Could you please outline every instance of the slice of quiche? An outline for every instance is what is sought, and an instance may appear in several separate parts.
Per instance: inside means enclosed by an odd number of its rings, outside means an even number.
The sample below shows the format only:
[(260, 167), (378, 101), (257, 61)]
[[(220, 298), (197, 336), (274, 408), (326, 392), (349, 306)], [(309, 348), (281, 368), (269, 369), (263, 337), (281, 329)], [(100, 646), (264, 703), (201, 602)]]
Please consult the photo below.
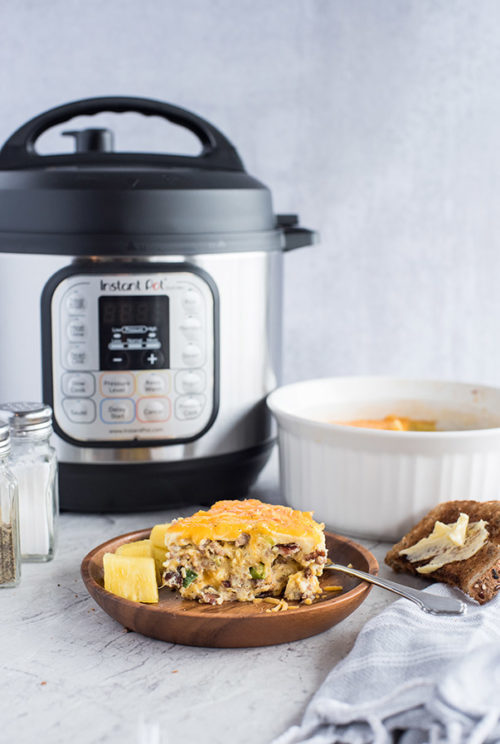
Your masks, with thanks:
[[(219, 501), (206, 511), (200, 511), (189, 517), (177, 519), (162, 527), (166, 552), (163, 576), (164, 586), (177, 590), (185, 599), (196, 599), (203, 603), (218, 604), (232, 600), (249, 601), (262, 596), (282, 596), (289, 600), (311, 600), (321, 593), (318, 578), (322, 573), (327, 557), (324, 534), (324, 525), (313, 520), (312, 512), (301, 512), (284, 506), (266, 504), (256, 499)], [(155, 536), (158, 540), (158, 525)]]

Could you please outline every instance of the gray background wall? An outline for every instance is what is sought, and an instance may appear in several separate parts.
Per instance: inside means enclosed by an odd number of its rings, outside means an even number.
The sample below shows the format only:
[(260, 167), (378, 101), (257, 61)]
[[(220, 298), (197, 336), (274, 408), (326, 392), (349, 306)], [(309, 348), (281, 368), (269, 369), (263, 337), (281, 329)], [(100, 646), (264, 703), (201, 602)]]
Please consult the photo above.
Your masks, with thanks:
[[(0, 140), (21, 123), (49, 106), (92, 95), (127, 94), (159, 97), (196, 111), (219, 126), (236, 143), (249, 171), (271, 186), (277, 212), (299, 212), (303, 223), (320, 231), (321, 245), (288, 255), (286, 262), (284, 370), (286, 380), (334, 374), (370, 373), (446, 377), (500, 383), (500, 34), (500, 3), (492, 0), (143, 0), (0, 0)], [(124, 118), (121, 146), (139, 142), (150, 149), (164, 146), (161, 124), (131, 115)], [(173, 131), (168, 145), (187, 146)], [(49, 150), (58, 141), (48, 138), (42, 145)]]

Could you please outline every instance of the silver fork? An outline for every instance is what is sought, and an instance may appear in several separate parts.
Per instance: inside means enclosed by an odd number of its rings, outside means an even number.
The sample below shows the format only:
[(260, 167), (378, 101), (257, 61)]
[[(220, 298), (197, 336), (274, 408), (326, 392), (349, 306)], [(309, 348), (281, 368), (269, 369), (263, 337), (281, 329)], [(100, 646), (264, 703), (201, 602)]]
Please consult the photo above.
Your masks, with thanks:
[(458, 599), (447, 597), (442, 597), (408, 587), (399, 583), (384, 579), (357, 569), (333, 563), (329, 563), (323, 568), (331, 569), (348, 574), (361, 579), (395, 593), (415, 603), (423, 610), (429, 613), (436, 614), (455, 614), (459, 615), (466, 613), (466, 604)]

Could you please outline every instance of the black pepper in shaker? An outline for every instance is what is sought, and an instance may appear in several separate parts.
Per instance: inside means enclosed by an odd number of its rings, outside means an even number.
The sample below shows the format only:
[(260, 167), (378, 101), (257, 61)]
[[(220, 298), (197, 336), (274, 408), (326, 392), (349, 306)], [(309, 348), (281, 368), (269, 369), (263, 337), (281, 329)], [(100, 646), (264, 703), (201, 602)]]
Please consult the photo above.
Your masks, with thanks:
[(9, 425), (0, 421), (0, 587), (10, 587), (18, 584), (20, 577), (20, 550), (18, 504), (18, 489), (17, 482), (9, 467), (8, 460), (10, 449)]

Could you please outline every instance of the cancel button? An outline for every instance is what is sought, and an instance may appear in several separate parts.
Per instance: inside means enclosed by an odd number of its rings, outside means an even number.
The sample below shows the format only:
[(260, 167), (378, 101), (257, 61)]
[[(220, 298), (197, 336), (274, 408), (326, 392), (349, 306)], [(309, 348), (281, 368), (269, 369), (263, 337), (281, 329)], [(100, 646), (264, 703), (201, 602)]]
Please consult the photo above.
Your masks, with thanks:
[(170, 402), (168, 398), (151, 398), (142, 398), (138, 400), (137, 407), (137, 418), (143, 422), (166, 422), (170, 417)]

